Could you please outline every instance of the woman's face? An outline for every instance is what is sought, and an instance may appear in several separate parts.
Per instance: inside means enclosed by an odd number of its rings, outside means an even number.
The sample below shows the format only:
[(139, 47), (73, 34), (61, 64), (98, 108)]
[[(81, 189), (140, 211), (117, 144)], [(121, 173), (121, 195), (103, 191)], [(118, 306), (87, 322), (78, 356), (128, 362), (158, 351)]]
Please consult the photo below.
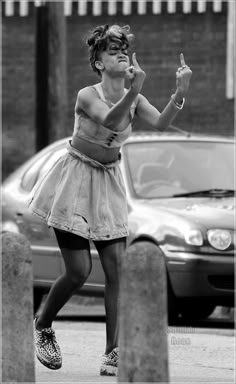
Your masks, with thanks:
[(130, 61), (128, 55), (128, 46), (118, 39), (113, 39), (108, 41), (107, 47), (105, 51), (103, 51), (100, 55), (100, 59), (106, 72), (111, 73), (126, 74), (126, 70), (130, 65)]

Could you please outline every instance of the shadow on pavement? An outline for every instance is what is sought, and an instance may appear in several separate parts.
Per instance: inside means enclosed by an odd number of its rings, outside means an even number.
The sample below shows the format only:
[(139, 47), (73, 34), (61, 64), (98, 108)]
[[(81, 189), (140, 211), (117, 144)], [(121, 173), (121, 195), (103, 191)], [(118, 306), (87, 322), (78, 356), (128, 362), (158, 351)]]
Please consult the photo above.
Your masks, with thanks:
[[(232, 320), (226, 319), (212, 318), (208, 318), (210, 319), (203, 320), (193, 321), (195, 320), (189, 321), (184, 321), (180, 319), (179, 320), (174, 322), (174, 323), (169, 324), (169, 326), (174, 327), (185, 327), (198, 328), (221, 329), (234, 329), (236, 323)], [(57, 321), (61, 321), (66, 322), (66, 321), (73, 322), (89, 322), (102, 323), (106, 321), (106, 319), (105, 315), (96, 315), (98, 314), (90, 315), (83, 314), (81, 315), (58, 315), (56, 319)]]

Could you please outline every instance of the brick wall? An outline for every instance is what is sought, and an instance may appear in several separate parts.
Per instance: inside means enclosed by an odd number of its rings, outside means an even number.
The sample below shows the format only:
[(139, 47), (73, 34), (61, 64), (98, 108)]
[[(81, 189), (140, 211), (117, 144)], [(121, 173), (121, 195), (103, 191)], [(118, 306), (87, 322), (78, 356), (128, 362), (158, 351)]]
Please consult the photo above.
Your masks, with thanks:
[[(77, 92), (80, 88), (98, 81), (97, 77), (90, 69), (87, 58), (87, 48), (84, 42), (88, 31), (96, 25), (107, 23), (116, 23), (129, 24), (136, 37), (134, 47), (139, 61), (147, 75), (142, 92), (160, 111), (165, 106), (175, 89), (175, 72), (179, 65), (179, 53), (184, 52), (187, 64), (191, 66), (193, 73), (191, 85), (185, 107), (175, 120), (175, 124), (184, 129), (199, 132), (216, 133), (226, 135), (233, 135), (233, 101), (225, 98), (226, 26), (226, 8), (220, 13), (214, 13), (210, 10), (202, 14), (195, 12), (186, 15), (181, 12), (169, 15), (166, 11), (160, 15), (141, 15), (133, 14), (129, 16), (85, 16), (81, 17), (74, 15), (67, 18), (67, 36), (68, 104), (67, 129), (68, 136), (72, 133), (73, 125), (74, 104)], [(28, 17), (3, 17), (2, 30), (2, 94), (3, 98), (2, 113), (3, 139), (3, 177), (13, 170), (21, 163), (35, 152), (35, 51), (35, 14), (33, 13)], [(141, 126), (136, 120), (135, 129), (148, 128)]]

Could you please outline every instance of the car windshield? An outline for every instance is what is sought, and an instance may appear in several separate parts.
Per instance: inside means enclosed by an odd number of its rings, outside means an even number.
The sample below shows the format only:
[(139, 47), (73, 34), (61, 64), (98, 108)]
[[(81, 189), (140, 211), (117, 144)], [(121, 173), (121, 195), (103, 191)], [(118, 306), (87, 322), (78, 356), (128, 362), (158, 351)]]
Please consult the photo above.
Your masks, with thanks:
[(124, 147), (124, 152), (130, 181), (131, 179), (131, 189), (137, 198), (167, 198), (199, 191), (234, 191), (234, 144), (229, 142), (189, 141), (151, 141), (149, 142), (127, 143)]

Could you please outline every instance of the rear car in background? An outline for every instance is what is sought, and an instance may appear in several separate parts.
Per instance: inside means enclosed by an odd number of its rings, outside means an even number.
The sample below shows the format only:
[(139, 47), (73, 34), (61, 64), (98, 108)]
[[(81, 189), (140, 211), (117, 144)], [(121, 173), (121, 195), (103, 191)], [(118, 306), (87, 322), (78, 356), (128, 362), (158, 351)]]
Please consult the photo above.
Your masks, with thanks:
[[(138, 242), (145, 252), (146, 241), (156, 245), (156, 252), (165, 258), (168, 287), (168, 304), (169, 318), (200, 319), (209, 316), (217, 305), (234, 306), (235, 199), (234, 160), (234, 152), (235, 144), (233, 139), (219, 137), (166, 132), (161, 134), (144, 132), (139, 132), (128, 139), (122, 149), (121, 168), (125, 183), (129, 210), (129, 229), (128, 248)], [(34, 273), (34, 297), (35, 311), (38, 307), (45, 292), (49, 290), (53, 282), (64, 270), (63, 263), (53, 230), (29, 211), (26, 202), (33, 187), (37, 181), (66, 151), (66, 144), (70, 138), (65, 138), (50, 145), (30, 159), (5, 180), (2, 187), (3, 205), (3, 229), (23, 233), (31, 243)], [(104, 275), (97, 252), (91, 241), (91, 250), (93, 265), (92, 272), (83, 288), (79, 293), (91, 296), (104, 294)]]

